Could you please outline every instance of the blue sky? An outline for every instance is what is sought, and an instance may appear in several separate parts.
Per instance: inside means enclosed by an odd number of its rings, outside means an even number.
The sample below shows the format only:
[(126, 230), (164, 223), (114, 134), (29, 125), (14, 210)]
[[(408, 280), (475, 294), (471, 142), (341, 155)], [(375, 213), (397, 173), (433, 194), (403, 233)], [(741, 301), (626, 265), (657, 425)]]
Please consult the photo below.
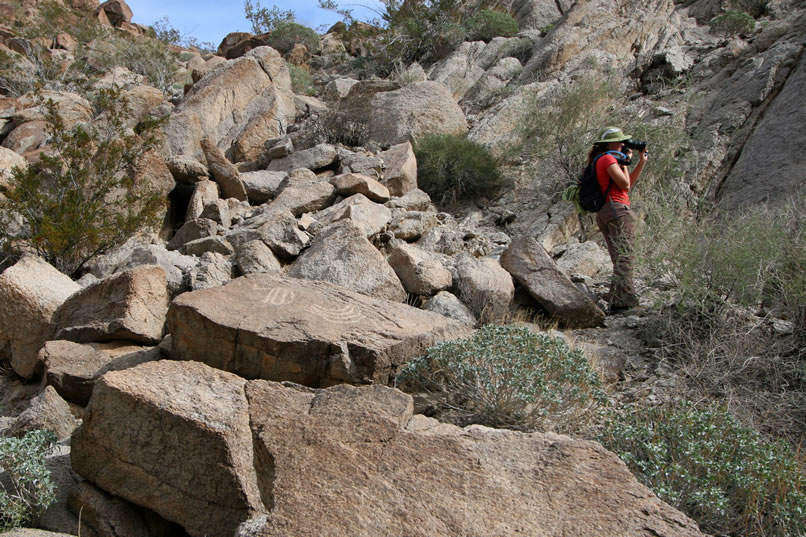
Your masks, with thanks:
[[(179, 31), (184, 36), (193, 36), (200, 42), (211, 42), (216, 48), (228, 33), (238, 31), (251, 32), (251, 23), (244, 17), (244, 0), (126, 0), (133, 13), (133, 22), (148, 26), (165, 17), (169, 19), (171, 26)], [(338, 14), (319, 8), (317, 0), (257, 0), (254, 4), (259, 3), (261, 7), (270, 8), (275, 4), (282, 10), (294, 10), (298, 22), (315, 29), (323, 25), (329, 26), (341, 19)], [(371, 10), (360, 6), (344, 2), (339, 5), (354, 10), (354, 16), (359, 19), (366, 20), (377, 16)], [(365, 0), (362, 4), (380, 9), (381, 4), (380, 0)]]

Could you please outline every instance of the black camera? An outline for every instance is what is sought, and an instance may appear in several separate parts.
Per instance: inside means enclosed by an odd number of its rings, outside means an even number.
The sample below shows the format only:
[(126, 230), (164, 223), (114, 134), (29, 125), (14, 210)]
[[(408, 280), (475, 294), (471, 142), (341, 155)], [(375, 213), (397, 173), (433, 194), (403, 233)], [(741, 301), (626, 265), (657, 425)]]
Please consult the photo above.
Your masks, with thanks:
[(625, 147), (634, 151), (641, 153), (646, 149), (647, 145), (647, 141), (643, 141), (634, 139), (630, 139), (624, 142)]

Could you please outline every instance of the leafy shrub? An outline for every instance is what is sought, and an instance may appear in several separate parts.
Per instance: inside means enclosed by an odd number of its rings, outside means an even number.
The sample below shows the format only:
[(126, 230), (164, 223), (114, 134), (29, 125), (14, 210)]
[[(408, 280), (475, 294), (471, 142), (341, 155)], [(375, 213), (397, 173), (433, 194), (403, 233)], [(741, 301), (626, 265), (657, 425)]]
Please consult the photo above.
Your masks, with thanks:
[(164, 199), (148, 185), (135, 182), (130, 173), (140, 158), (157, 145), (156, 121), (144, 121), (137, 125), (134, 133), (126, 133), (127, 102), (119, 90), (102, 90), (99, 96), (96, 122), (66, 128), (52, 101), (47, 102), (50, 142), (37, 164), (23, 170), (15, 168), (1, 208), (5, 210), (5, 219), (21, 216), (25, 223), (23, 231), (13, 236), (7, 236), (11, 227), (5, 221), (0, 231), (1, 242), (8, 248), (15, 244), (24, 248), (31, 248), (62, 272), (75, 276), (87, 261), (124, 242), (134, 233), (157, 226)]
[(443, 203), (458, 199), (474, 199), (480, 196), (492, 197), (498, 194), (500, 190), (506, 186), (507, 182), (500, 171), (496, 160), (484, 146), (461, 135), (444, 134), (424, 135), (417, 140), (415, 146), (415, 153), (418, 165), (418, 185), (433, 198)]
[(511, 37), (517, 34), (519, 30), (518, 22), (507, 13), (487, 9), (483, 9), (474, 15), (465, 23), (468, 33), (468, 37), (472, 40), (481, 40), (488, 42), (497, 37)]
[(93, 47), (87, 51), (85, 61), (97, 70), (105, 70), (117, 66), (122, 66), (135, 73), (145, 76), (152, 86), (169, 95), (182, 92), (183, 83), (176, 78), (179, 70), (178, 57), (168, 44), (156, 39), (125, 34), (114, 34), (100, 42), (95, 43)]
[(0, 481), (0, 531), (25, 526), (39, 513), (55, 501), (55, 486), (45, 465), (43, 459), (47, 452), (55, 443), (55, 437), (50, 431), (39, 430), (30, 432), (20, 439), (11, 437), (7, 438), (0, 437), (0, 472), (6, 475)]
[(523, 327), (486, 325), (467, 338), (442, 343), (430, 348), (425, 355), (410, 362), (398, 373), (397, 382), (403, 389), (448, 393), (448, 405), (478, 422), (491, 426), (501, 426), (529, 430), (572, 431), (588, 420), (593, 409), (604, 400), (599, 388), (599, 380), (580, 351), (570, 349), (563, 339), (535, 333)]
[(600, 440), (605, 447), (617, 453), (639, 479), (662, 499), (692, 517), (705, 532), (717, 535), (741, 535), (749, 537), (793, 536), (806, 534), (806, 481), (803, 455), (794, 452), (787, 443), (766, 441), (761, 435), (741, 425), (727, 411), (712, 407), (699, 408), (689, 403), (681, 403), (667, 408), (631, 409), (609, 415)]
[[(799, 197), (780, 207), (759, 207), (731, 214), (729, 219), (682, 214), (671, 205), (664, 207), (660, 195), (655, 202), (663, 214), (657, 217), (653, 206), (638, 244), (640, 251), (637, 259), (640, 271), (648, 280), (665, 283), (668, 289), (661, 297), (675, 306), (666, 310), (652, 329), (652, 337), (662, 357), (672, 359), (684, 373), (690, 398), (719, 397), (729, 401), (733, 412), (759, 429), (797, 438), (805, 432), (803, 409), (806, 404), (806, 353), (806, 247), (806, 200)], [(771, 331), (769, 322), (756, 315), (769, 313), (791, 323), (793, 333), (785, 337)]]
[(369, 140), (369, 125), (364, 121), (352, 118), (341, 112), (333, 110), (329, 110), (317, 114), (310, 119), (305, 126), (305, 130), (309, 133), (309, 144), (313, 146), (321, 143), (340, 144), (351, 147), (364, 146)]
[(273, 31), (280, 25), (287, 22), (293, 22), (296, 16), (292, 10), (282, 11), (278, 6), (274, 5), (270, 8), (263, 8), (258, 0), (254, 4), (249, 0), (245, 0), (244, 4), (245, 18), (251, 22), (253, 33), (258, 34), (265, 34)]
[(752, 16), (744, 12), (729, 10), (715, 17), (709, 22), (713, 31), (724, 33), (728, 35), (751, 35), (755, 28), (755, 21)]
[(321, 48), (320, 38), (316, 32), (312, 29), (292, 21), (285, 21), (277, 24), (267, 37), (267, 44), (282, 54), (288, 53), (297, 44), (302, 44), (307, 48), (310, 53), (315, 54), (319, 52)]
[(550, 180), (557, 184), (543, 187), (544, 191), (559, 191), (565, 185), (576, 182), (578, 176), (584, 168), (592, 140), (591, 133), (601, 130), (604, 125), (615, 123), (612, 110), (621, 93), (615, 80), (593, 76), (581, 78), (571, 85), (547, 96), (537, 95), (526, 99), (524, 107), (519, 116), (519, 124), (512, 142), (506, 152), (509, 159), (521, 158), (531, 165), (541, 160), (545, 169), (550, 170)]
[(310, 73), (296, 65), (286, 62), (287, 67), (290, 75), (293, 92), (300, 95), (305, 95), (312, 96), (317, 94), (317, 91)]

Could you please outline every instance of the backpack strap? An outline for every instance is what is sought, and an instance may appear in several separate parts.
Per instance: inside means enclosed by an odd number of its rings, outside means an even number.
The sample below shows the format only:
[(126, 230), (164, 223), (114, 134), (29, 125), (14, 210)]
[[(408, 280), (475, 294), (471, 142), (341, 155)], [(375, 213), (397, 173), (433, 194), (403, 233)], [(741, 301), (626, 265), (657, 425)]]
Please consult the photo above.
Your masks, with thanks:
[[(608, 154), (611, 152), (606, 152), (599, 155), (594, 159), (592, 163), (594, 176), (598, 182), (598, 176), (596, 172), (596, 164), (597, 160), (606, 154)], [(606, 204), (607, 198), (608, 193), (614, 182), (612, 178), (608, 175), (609, 183), (603, 194), (604, 199)], [(601, 186), (600, 189), (601, 191)]]

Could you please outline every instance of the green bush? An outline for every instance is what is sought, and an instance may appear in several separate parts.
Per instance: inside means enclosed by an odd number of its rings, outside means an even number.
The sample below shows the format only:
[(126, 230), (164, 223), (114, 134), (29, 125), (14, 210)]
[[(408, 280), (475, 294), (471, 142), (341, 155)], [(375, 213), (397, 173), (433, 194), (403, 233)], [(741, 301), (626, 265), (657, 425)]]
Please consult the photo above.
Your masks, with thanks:
[(755, 28), (755, 21), (752, 16), (744, 12), (729, 10), (711, 19), (710, 24), (712, 31), (719, 32), (729, 35), (747, 35), (752, 34)]
[(497, 195), (508, 183), (500, 171), (496, 160), (484, 146), (461, 135), (440, 134), (422, 136), (415, 143), (415, 153), (418, 165), (418, 185), (434, 199), (444, 203), (459, 199), (475, 199), (481, 196), (491, 198)]
[(475, 421), (490, 426), (534, 430), (574, 431), (590, 419), (593, 411), (605, 398), (599, 388), (599, 379), (581, 352), (570, 348), (563, 339), (533, 332), (524, 327), (485, 325), (470, 337), (442, 343), (430, 348), (425, 355), (408, 363), (397, 376), (397, 384), (405, 390), (447, 393), (447, 405)]
[(742, 426), (726, 410), (710, 407), (699, 408), (687, 402), (672, 406), (643, 409), (625, 409), (623, 413), (613, 413), (607, 419), (600, 440), (604, 446), (618, 454), (630, 468), (639, 480), (651, 489), (663, 500), (692, 517), (707, 534), (753, 537), (788, 537), (806, 534), (806, 466), (802, 454), (794, 452), (787, 443), (767, 441), (757, 433)]
[(98, 98), (96, 120), (89, 124), (79, 124), (69, 129), (65, 127), (52, 100), (47, 103), (50, 140), (38, 163), (25, 169), (14, 168), (6, 196), (1, 205), (0, 220), (21, 217), (25, 223), (23, 230), (9, 237), (12, 227), (4, 220), (0, 229), (0, 243), (9, 248), (33, 249), (56, 268), (69, 275), (76, 276), (87, 261), (124, 242), (138, 231), (156, 227), (164, 201), (158, 192), (144, 182), (135, 182), (131, 174), (140, 157), (157, 146), (156, 130), (159, 122), (145, 120), (136, 126), (133, 133), (127, 133), (125, 123), (128, 119), (127, 101), (118, 90), (102, 90)]
[(177, 79), (179, 69), (178, 56), (169, 45), (159, 40), (146, 37), (114, 34), (96, 44), (86, 52), (85, 62), (97, 70), (105, 70), (117, 66), (122, 66), (137, 74), (145, 76), (151, 85), (168, 95), (182, 92), (184, 82)]
[(267, 40), (267, 44), (282, 54), (287, 54), (297, 44), (303, 44), (311, 54), (317, 54), (321, 48), (321, 42), (318, 34), (312, 29), (292, 21), (279, 22), (275, 27), (268, 35)]
[(55, 501), (55, 486), (44, 463), (44, 456), (55, 443), (55, 436), (50, 431), (39, 430), (30, 432), (20, 439), (11, 437), (7, 438), (0, 437), (0, 474), (5, 474), (0, 481), (0, 530), (7, 530), (24, 526), (29, 523), (42, 511)]
[(313, 96), (317, 94), (317, 91), (310, 73), (296, 65), (286, 62), (287, 67), (291, 78), (292, 90), (295, 94), (302, 95)]
[(486, 9), (482, 9), (468, 20), (464, 24), (467, 29), (468, 37), (472, 40), (481, 40), (488, 42), (497, 37), (511, 37), (517, 34), (519, 30), (518, 22), (508, 14), (503, 12)]

